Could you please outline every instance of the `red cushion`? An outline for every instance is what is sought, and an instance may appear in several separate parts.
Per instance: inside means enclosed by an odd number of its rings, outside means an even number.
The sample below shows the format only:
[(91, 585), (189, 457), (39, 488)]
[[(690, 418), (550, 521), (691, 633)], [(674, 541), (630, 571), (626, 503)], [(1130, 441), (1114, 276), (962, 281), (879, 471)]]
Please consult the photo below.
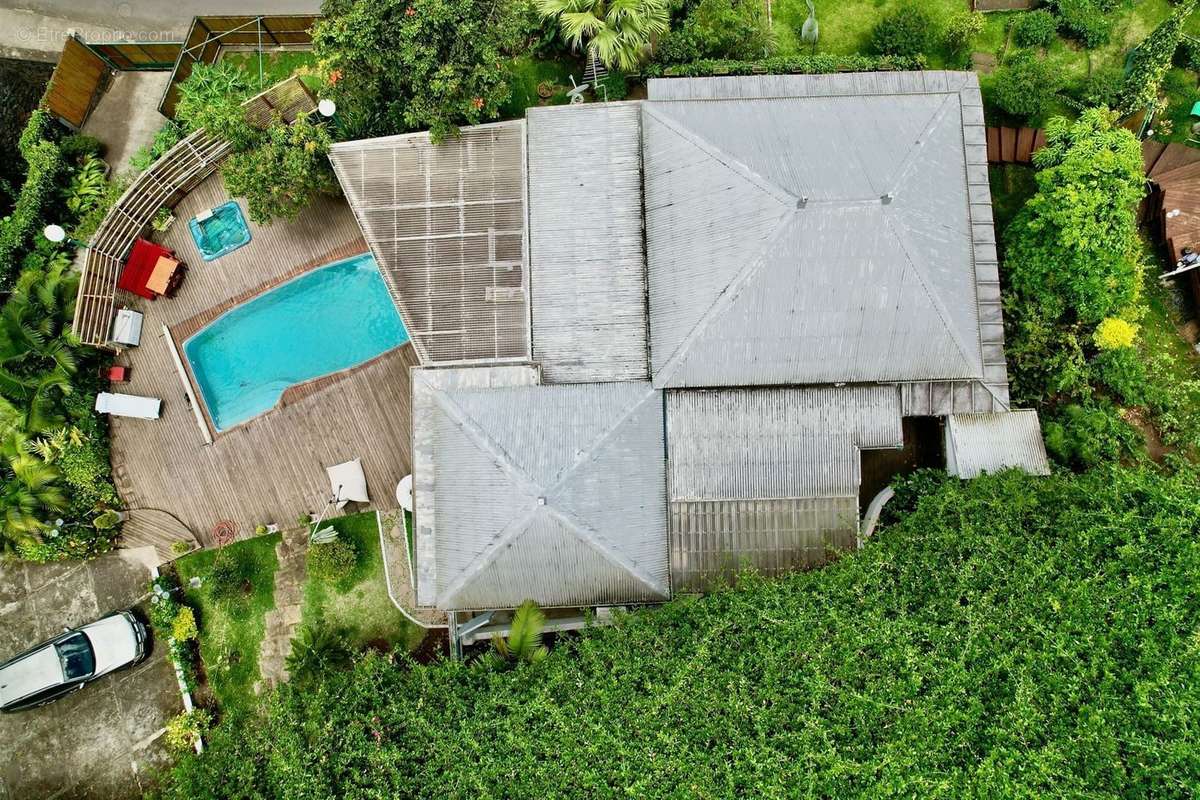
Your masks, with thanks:
[(145, 286), (159, 257), (173, 255), (172, 251), (152, 242), (139, 238), (135, 242), (117, 283), (118, 287), (148, 299), (153, 299), (157, 296)]

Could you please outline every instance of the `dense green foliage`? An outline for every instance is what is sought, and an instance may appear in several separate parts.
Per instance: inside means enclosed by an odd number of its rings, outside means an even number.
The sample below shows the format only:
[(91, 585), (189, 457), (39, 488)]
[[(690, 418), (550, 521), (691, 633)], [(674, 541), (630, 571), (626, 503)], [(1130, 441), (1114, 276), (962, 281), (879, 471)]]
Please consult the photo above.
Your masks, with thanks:
[(871, 41), (871, 49), (875, 54), (912, 57), (928, 52), (937, 38), (936, 21), (923, 5), (909, 1), (882, 16), (872, 32)]
[(964, 11), (950, 17), (943, 33), (943, 44), (947, 51), (954, 56), (961, 58), (967, 55), (975, 39), (983, 30), (985, 22), (982, 12)]
[(1019, 51), (1008, 59), (993, 75), (990, 84), (990, 99), (999, 109), (1016, 118), (1027, 120), (1040, 116), (1047, 110), (1061, 84), (1061, 77), (1051, 62), (1031, 51)]
[[(606, 66), (628, 72), (634, 71), (645, 61), (654, 40), (669, 30), (668, 0), (534, 0), (534, 4), (544, 17), (557, 23), (561, 28), (563, 38), (575, 49), (586, 50)], [(713, 21), (716, 26), (738, 21), (734, 15)]]
[(1186, 0), (1177, 6), (1170, 16), (1156, 27), (1150, 34), (1133, 52), (1131, 66), (1124, 85), (1118, 109), (1126, 114), (1149, 107), (1157, 103), (1159, 88), (1179, 46), (1183, 33), (1184, 25), (1195, 8), (1195, 0)]
[(777, 57), (755, 61), (702, 60), (684, 64), (665, 66), (652, 64), (643, 72), (649, 77), (701, 77), (717, 75), (782, 74), (811, 74), (845, 72), (861, 72), (921, 69), (925, 67), (924, 57), (815, 55), (817, 56)]
[(21, 259), (26, 249), (45, 224), (44, 215), (59, 190), (59, 180), (66, 167), (56, 142), (51, 139), (55, 124), (48, 112), (40, 109), (34, 112), (19, 140), (18, 149), (26, 164), (26, 177), (10, 215), (0, 220), (0, 288), (10, 288), (17, 275)]
[(196, 665), (198, 658), (196, 642), (196, 624), (194, 610), (180, 601), (180, 585), (172, 573), (168, 572), (155, 579), (150, 586), (149, 618), (155, 637), (166, 644), (173, 660), (181, 673), (184, 684), (190, 692), (196, 688)]
[(770, 57), (775, 49), (775, 39), (766, 17), (764, 5), (756, 0), (701, 0), (691, 6), (685, 17), (674, 24), (669, 33), (662, 37), (655, 49), (655, 60), (663, 64), (686, 63), (702, 59), (752, 60)]
[(0, 216), (7, 214), (23, 179), (24, 165), (17, 146), (22, 131), (27, 124), (29, 115), (37, 108), (53, 69), (53, 65), (41, 62), (4, 58), (0, 58)]
[(1043, 47), (1049, 44), (1056, 36), (1058, 23), (1053, 14), (1045, 9), (1037, 9), (1019, 16), (1015, 24), (1013, 32), (1014, 40), (1019, 47)]
[(1090, 468), (1131, 456), (1138, 450), (1141, 444), (1134, 430), (1122, 420), (1111, 403), (1101, 401), (1097, 403), (1069, 404), (1044, 424), (1044, 439), (1048, 451), (1058, 462), (1077, 468)]
[(336, 195), (340, 189), (329, 165), (328, 154), (332, 142), (327, 126), (300, 118), (288, 126), (277, 121), (268, 127), (261, 139), (250, 149), (232, 154), (221, 167), (227, 189), (235, 195), (246, 198), (250, 218), (262, 225), (275, 219), (294, 220), (316, 194)]
[(683, 599), (560, 643), (541, 663), (497, 672), (478, 664), (446, 662), (424, 667), (374, 654), (314, 685), (284, 686), (259, 719), (223, 726), (210, 737), (205, 756), (184, 756), (163, 792), (165, 798), (584, 797), (871, 797), (973, 798), (1066, 796), (1187, 797), (1199, 786), (1200, 640), (1200, 510), (1193, 473), (1176, 476), (1115, 468), (1038, 480), (1011, 473), (966, 483), (920, 478), (935, 488), (895, 525), (884, 529), (862, 550), (824, 569), (771, 581), (752, 579), (699, 600)]
[(351, 663), (353, 653), (345, 633), (335, 627), (322, 623), (302, 625), (291, 643), (291, 650), (286, 659), (286, 664), (291, 681), (298, 684), (310, 684), (323, 679), (329, 671), (343, 668)]
[(436, 141), (454, 134), (459, 124), (476, 124), (495, 119), (510, 93), (501, 51), (519, 25), (512, 1), (482, 3), (467, 0), (346, 0), (325, 3), (323, 19), (312, 28), (315, 51), (330, 81), (322, 93), (338, 101), (339, 139), (351, 139), (428, 129)]
[(1053, 8), (1057, 16), (1060, 29), (1065, 34), (1077, 40), (1090, 49), (1098, 48), (1110, 41), (1115, 21), (1112, 13), (1121, 0), (1051, 0), (1047, 3)]
[(1059, 393), (1076, 394), (1088, 379), (1084, 362), (1094, 328), (1105, 318), (1125, 314), (1139, 295), (1141, 252), (1134, 211), (1145, 191), (1140, 147), (1134, 135), (1114, 125), (1111, 114), (1101, 109), (1086, 111), (1076, 123), (1057, 118), (1047, 125), (1047, 145), (1036, 154), (1038, 190), (1006, 232), (1005, 270), (1009, 289), (1005, 309), (1010, 331), (1008, 350), (1017, 397), (1032, 403)]

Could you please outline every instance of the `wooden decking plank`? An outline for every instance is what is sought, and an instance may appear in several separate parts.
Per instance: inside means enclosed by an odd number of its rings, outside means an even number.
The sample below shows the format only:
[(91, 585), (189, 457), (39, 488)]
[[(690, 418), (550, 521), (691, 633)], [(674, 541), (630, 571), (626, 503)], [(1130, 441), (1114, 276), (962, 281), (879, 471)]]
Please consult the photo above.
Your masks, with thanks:
[(1157, 161), (1167, 147), (1166, 143), (1151, 139), (1147, 139), (1142, 142), (1142, 151), (1144, 170), (1145, 174), (1150, 174)]
[(1181, 144), (1171, 143), (1166, 148), (1148, 175), (1155, 180), (1159, 176), (1178, 168), (1200, 160), (1200, 149), (1190, 147)]
[(169, 537), (169, 527), (156, 515), (136, 509), (157, 508), (172, 512), (206, 545), (212, 544), (212, 529), (221, 519), (236, 522), (239, 537), (251, 536), (257, 524), (273, 522), (289, 528), (302, 511), (320, 511), (329, 492), (325, 466), (361, 456), (374, 508), (395, 509), (394, 485), (411, 470), (409, 368), (418, 362), (408, 344), (315, 389), (290, 395), (284, 405), (204, 445), (161, 332), (163, 325), (200, 327), (232, 298), (246, 298), (261, 288), (333, 254), (365, 251), (358, 226), (343, 199), (321, 198), (295, 220), (261, 227), (251, 222), (251, 243), (210, 263), (204, 263), (188, 231), (187, 219), (229, 199), (220, 175), (212, 175), (197, 186), (176, 208), (177, 222), (159, 239), (191, 267), (177, 295), (153, 303), (121, 292), (119, 302), (146, 314), (142, 344), (122, 357), (132, 368), (130, 383), (121, 385), (121, 391), (164, 399), (162, 417), (156, 421), (111, 419), (114, 467), (120, 469), (134, 510), (125, 528), (128, 539)]

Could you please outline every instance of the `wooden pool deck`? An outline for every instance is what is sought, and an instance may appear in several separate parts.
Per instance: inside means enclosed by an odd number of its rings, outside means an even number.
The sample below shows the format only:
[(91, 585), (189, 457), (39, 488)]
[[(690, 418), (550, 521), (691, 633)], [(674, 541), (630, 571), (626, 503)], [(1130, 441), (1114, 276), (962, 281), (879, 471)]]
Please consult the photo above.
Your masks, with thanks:
[(252, 536), (257, 524), (277, 523), (282, 528), (294, 527), (301, 512), (320, 512), (330, 491), (324, 467), (361, 457), (373, 508), (387, 511), (396, 508), (395, 485), (411, 468), (409, 368), (417, 363), (411, 345), (402, 346), (360, 367), (289, 390), (277, 408), (206, 443), (163, 334), (164, 325), (180, 337), (194, 331), (231, 306), (313, 266), (368, 250), (348, 206), (340, 199), (320, 199), (293, 221), (260, 226), (250, 222), (251, 243), (214, 261), (204, 263), (191, 238), (186, 222), (200, 211), (230, 199), (219, 173), (205, 180), (178, 205), (175, 225), (158, 239), (190, 267), (177, 296), (151, 302), (122, 292), (119, 305), (143, 311), (145, 319), (141, 346), (123, 352), (116, 361), (131, 366), (131, 382), (114, 386), (113, 390), (162, 398), (163, 408), (159, 421), (112, 418), (113, 466), (119, 492), (131, 513), (123, 531), (124, 546), (155, 545), (165, 560), (172, 541), (195, 541), (204, 547), (214, 544), (213, 529), (220, 522), (232, 522), (238, 539)]

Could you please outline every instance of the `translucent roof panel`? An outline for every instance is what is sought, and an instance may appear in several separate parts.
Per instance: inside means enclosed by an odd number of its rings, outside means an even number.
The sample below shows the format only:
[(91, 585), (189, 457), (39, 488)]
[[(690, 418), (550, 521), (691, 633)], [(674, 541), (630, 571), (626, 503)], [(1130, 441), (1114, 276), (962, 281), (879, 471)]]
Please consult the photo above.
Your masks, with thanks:
[(333, 146), (330, 157), (348, 201), (375, 256), (423, 364), (528, 360), (530, 353), (525, 196), (525, 140), (523, 120), (462, 128), (459, 136), (436, 145), (423, 133), (341, 143)]

